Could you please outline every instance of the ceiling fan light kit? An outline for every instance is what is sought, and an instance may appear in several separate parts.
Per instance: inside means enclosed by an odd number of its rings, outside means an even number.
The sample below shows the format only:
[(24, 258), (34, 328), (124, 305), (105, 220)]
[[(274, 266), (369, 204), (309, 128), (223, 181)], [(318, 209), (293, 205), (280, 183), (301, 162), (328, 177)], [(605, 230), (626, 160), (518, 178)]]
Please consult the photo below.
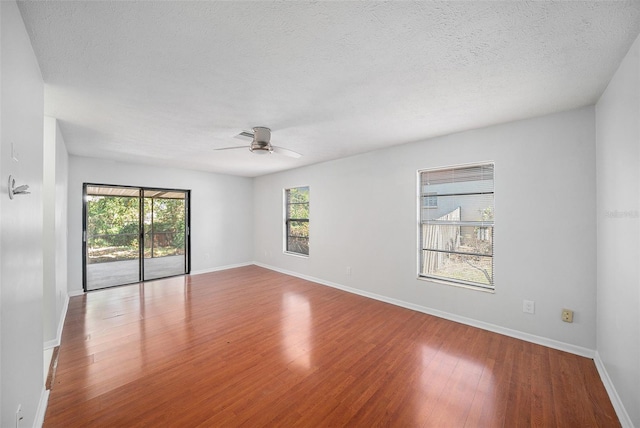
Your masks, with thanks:
[(258, 142), (253, 142), (250, 147), (249, 145), (249, 149), (252, 153), (259, 154), (271, 154), (274, 152), (273, 151), (270, 145), (266, 143)]

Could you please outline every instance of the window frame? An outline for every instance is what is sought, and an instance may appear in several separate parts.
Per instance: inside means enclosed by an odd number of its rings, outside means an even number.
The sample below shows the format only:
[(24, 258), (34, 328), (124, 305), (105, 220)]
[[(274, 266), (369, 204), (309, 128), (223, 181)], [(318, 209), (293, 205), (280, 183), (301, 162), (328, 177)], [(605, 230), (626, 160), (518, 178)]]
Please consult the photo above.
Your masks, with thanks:
[[(494, 239), (495, 223), (495, 161), (484, 161), (480, 162), (421, 169), (416, 173), (417, 184), (417, 260), (416, 271), (418, 280), (433, 282), (485, 292), (495, 293), (495, 275), (494, 271), (495, 259)], [(483, 230), (483, 237), (486, 232), (482, 229), (491, 228), (490, 254), (476, 254), (480, 256), (491, 258), (491, 273), (490, 284), (455, 278), (435, 275), (423, 272), (424, 252), (430, 250), (424, 248), (423, 225), (436, 223), (429, 223), (428, 219), (423, 219), (423, 210), (431, 210), (439, 207), (425, 203), (425, 197), (431, 199), (434, 195), (441, 196), (449, 196), (430, 189), (423, 189), (423, 174), (428, 172), (449, 171), (488, 166), (492, 169), (492, 185), (490, 193), (486, 191), (480, 192), (467, 191), (455, 193), (452, 195), (491, 195), (491, 203), (492, 213), (490, 220), (472, 221), (457, 220), (459, 227), (472, 226)], [(441, 251), (451, 254), (466, 255), (461, 251)]]
[[(307, 229), (310, 229), (310, 185), (304, 185), (302, 186), (296, 186), (288, 187), (283, 189), (284, 214), (283, 252), (285, 254), (299, 257), (308, 258), (310, 250), (310, 232), (308, 231), (306, 236), (307, 246), (307, 253), (299, 252), (289, 248), (289, 238), (297, 236), (290, 235), (290, 222), (306, 222), (308, 225)], [(298, 189), (306, 189), (307, 195), (307, 199), (306, 203), (302, 202), (303, 203), (298, 202), (294, 204), (307, 204), (307, 218), (289, 218), (289, 206), (292, 205), (289, 201), (289, 194), (291, 190), (296, 190)]]
[[(131, 283), (121, 283), (97, 287), (89, 287), (87, 267), (89, 263), (88, 254), (90, 236), (89, 223), (89, 196), (120, 197), (130, 197), (138, 199), (139, 215), (137, 236), (138, 234), (138, 278), (134, 283), (156, 280), (173, 276), (187, 275), (191, 273), (191, 189), (149, 187), (88, 182), (84, 182), (82, 190), (82, 278), (83, 291), (87, 292), (126, 285)], [(145, 219), (145, 200), (151, 197), (145, 196), (145, 192), (152, 192), (171, 193), (175, 192), (184, 194), (184, 198), (176, 198), (184, 200), (185, 207), (184, 222), (185, 245), (184, 264), (185, 268), (184, 272), (174, 274), (163, 277), (146, 277), (145, 272), (145, 261), (149, 259), (145, 254), (145, 247), (144, 242), (147, 238)], [(116, 195), (92, 193), (92, 188), (119, 189), (132, 192), (130, 194)]]

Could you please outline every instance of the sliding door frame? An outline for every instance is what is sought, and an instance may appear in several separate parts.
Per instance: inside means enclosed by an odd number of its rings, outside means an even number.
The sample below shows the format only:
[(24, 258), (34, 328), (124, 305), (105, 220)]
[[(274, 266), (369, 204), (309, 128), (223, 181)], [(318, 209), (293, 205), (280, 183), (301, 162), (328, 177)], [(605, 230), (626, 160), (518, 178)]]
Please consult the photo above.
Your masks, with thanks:
[[(144, 191), (151, 191), (178, 192), (184, 193), (185, 209), (185, 255), (184, 253), (185, 271), (182, 273), (168, 276), (162, 278), (190, 274), (191, 270), (191, 236), (190, 232), (191, 216), (190, 198), (191, 190), (187, 189), (166, 188), (123, 185), (96, 183), (87, 183), (83, 183), (82, 226), (82, 260), (83, 288), (84, 292), (93, 291), (87, 289), (88, 237), (87, 229), (88, 225), (87, 194), (87, 187), (95, 187), (135, 189), (138, 191), (139, 213), (138, 226), (139, 258), (138, 256), (139, 270), (139, 279), (135, 283), (145, 281), (144, 268), (145, 234), (144, 229), (145, 225), (144, 220)], [(96, 290), (115, 287), (128, 284), (119, 284), (95, 289)], [(160, 278), (153, 278), (151, 280), (162, 279)]]

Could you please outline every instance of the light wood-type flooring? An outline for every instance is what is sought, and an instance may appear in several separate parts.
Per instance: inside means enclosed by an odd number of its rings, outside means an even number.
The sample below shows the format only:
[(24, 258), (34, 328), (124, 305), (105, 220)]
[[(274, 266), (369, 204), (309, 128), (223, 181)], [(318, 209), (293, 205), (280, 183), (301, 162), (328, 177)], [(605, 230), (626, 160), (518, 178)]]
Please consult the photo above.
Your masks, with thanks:
[(355, 295), (254, 266), (211, 273), (173, 278), (93, 292), (71, 298), (65, 324), (56, 372), (45, 418), (45, 427), (344, 427), (615, 427), (620, 425), (592, 360)]

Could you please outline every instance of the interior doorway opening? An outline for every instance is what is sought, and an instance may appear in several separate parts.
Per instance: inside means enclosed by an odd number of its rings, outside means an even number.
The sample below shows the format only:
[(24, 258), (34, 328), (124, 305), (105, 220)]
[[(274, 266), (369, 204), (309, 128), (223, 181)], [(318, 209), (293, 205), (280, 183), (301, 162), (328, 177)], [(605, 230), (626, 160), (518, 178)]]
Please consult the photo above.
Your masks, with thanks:
[(148, 188), (85, 183), (83, 193), (84, 198), (83, 233), (83, 288), (87, 291), (167, 277), (190, 273), (190, 257), (189, 212), (190, 190)]

